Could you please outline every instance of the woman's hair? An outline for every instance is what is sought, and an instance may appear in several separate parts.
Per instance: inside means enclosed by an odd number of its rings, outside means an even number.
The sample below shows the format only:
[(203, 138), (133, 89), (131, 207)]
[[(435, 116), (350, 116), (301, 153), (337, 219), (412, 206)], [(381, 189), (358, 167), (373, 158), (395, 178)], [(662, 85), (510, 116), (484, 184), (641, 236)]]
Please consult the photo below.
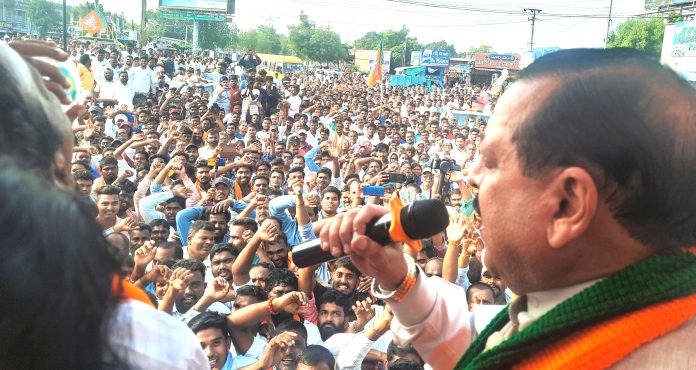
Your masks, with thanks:
[(69, 130), (69, 124), (67, 118), (63, 120), (58, 119), (62, 113), (57, 99), (41, 85), (42, 81), (38, 74), (15, 52), (8, 45), (0, 45), (0, 110), (2, 114), (0, 118), (0, 156), (15, 156), (25, 167), (36, 167), (46, 171), (43, 175), (49, 174), (54, 166), (55, 154), (61, 150), (64, 138), (64, 133), (59, 124), (65, 124), (64, 130)]
[[(112, 255), (95, 217), (94, 206), (71, 189), (64, 189), (56, 185), (56, 179), (69, 184), (68, 170), (60, 171), (58, 161), (70, 129), (69, 123), (55, 96), (46, 89), (42, 77), (8, 45), (0, 45), (0, 108), (3, 113), (0, 122), (0, 220), (3, 232), (0, 241), (0, 295), (4, 303), (0, 306), (0, 369), (22, 368), (85, 369), (125, 368), (108, 343), (108, 323), (117, 301), (111, 289), (112, 279), (119, 273), (119, 263)], [(68, 158), (62, 158), (66, 165)]]
[(0, 240), (0, 289), (4, 303), (0, 306), (0, 368), (20, 368), (29, 364), (35, 368), (70, 369), (87, 369), (104, 368), (103, 357), (108, 352), (106, 324), (117, 302), (111, 291), (112, 278), (119, 272), (119, 264), (109, 252), (108, 245), (91, 211), (91, 205), (71, 191), (60, 189), (34, 171), (23, 169), (10, 159), (4, 158), (0, 162), (0, 222), (3, 226), (3, 236)]

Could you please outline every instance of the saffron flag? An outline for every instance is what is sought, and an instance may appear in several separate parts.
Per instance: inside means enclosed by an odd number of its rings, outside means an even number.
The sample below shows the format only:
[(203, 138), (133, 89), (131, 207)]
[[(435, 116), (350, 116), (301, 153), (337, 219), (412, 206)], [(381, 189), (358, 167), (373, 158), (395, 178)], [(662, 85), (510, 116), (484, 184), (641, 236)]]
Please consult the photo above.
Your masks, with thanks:
[(101, 31), (105, 27), (105, 23), (103, 22), (103, 18), (94, 10), (92, 10), (80, 20), (80, 24), (87, 32), (91, 36)]
[(368, 75), (367, 84), (369, 88), (373, 87), (376, 83), (382, 79), (382, 74), (383, 52), (383, 41), (380, 41), (380, 44), (377, 53), (375, 61), (375, 65)]

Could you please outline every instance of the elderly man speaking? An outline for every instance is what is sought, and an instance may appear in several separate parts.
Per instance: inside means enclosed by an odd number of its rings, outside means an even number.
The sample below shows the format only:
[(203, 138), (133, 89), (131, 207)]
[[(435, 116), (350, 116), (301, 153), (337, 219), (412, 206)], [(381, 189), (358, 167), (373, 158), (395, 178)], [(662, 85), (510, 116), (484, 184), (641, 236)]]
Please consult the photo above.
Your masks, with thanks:
[(693, 247), (696, 243), (696, 94), (690, 85), (655, 60), (629, 49), (598, 50), (578, 49), (561, 51), (541, 58), (520, 73), (518, 81), (501, 97), (481, 145), (481, 160), (468, 173), (468, 183), (477, 188), (486, 252), (484, 262), (489, 271), (501, 277), (518, 298), (498, 314), (482, 332), (476, 332), (462, 291), (436, 277), (429, 278), (402, 252), (400, 244), (382, 247), (364, 235), (367, 222), (388, 212), (384, 207), (368, 206), (341, 214), (329, 220), (320, 233), (322, 248), (336, 255), (352, 253), (352, 260), (364, 274), (375, 277), (372, 294), (389, 302), (396, 317), (391, 328), (398, 342), (410, 342), (434, 369), (549, 368), (577, 369), (600, 368), (650, 368), (681, 369), (696, 368), (693, 343), (696, 338), (696, 258)]

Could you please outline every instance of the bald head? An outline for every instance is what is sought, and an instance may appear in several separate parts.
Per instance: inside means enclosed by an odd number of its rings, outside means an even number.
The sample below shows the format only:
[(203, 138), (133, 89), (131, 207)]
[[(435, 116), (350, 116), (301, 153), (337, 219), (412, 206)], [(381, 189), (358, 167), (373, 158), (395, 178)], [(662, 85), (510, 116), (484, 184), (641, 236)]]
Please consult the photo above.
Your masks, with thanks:
[(425, 265), (424, 272), (425, 272), (427, 276), (435, 276), (442, 277), (443, 265), (443, 260), (440, 258), (435, 257), (435, 258), (430, 259)]

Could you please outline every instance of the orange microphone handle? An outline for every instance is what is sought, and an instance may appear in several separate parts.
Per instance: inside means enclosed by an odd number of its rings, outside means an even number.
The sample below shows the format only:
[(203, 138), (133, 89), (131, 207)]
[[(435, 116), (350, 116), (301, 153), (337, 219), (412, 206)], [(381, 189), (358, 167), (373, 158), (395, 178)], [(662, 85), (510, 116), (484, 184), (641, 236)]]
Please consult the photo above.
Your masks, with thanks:
[(393, 242), (401, 242), (406, 244), (414, 251), (419, 253), (422, 248), (422, 244), (420, 240), (414, 240), (409, 237), (404, 230), (401, 220), (401, 212), (405, 206), (399, 197), (394, 197), (389, 201), (389, 206), (391, 210), (391, 219), (389, 231), (389, 236)]

